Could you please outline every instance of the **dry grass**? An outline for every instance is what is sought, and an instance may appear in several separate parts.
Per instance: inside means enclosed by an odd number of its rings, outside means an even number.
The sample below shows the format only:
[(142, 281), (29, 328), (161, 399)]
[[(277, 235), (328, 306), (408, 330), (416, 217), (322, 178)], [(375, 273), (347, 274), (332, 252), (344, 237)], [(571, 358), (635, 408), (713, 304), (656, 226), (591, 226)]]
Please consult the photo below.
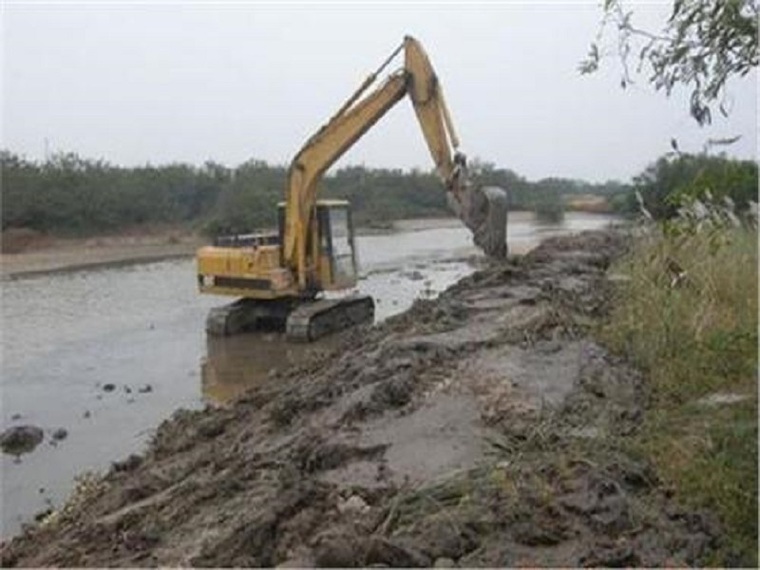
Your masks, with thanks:
[[(725, 538), (715, 561), (720, 564), (757, 566), (758, 509), (757, 494), (757, 403), (758, 297), (757, 232), (738, 228), (711, 234), (703, 233), (666, 236), (655, 230), (641, 238), (631, 256), (615, 269), (631, 278), (624, 282), (610, 322), (605, 326), (602, 335), (614, 350), (626, 354), (647, 374), (650, 399), (645, 423), (634, 447), (653, 460), (663, 478), (673, 486), (683, 503), (717, 512), (725, 526)], [(734, 403), (705, 404), (701, 399), (712, 394), (730, 394), (738, 396)]]

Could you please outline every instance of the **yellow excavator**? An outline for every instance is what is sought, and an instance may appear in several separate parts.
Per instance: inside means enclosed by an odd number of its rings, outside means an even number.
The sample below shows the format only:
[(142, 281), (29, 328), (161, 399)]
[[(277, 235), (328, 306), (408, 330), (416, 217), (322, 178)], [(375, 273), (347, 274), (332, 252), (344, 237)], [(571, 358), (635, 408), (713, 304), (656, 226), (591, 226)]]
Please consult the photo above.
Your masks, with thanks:
[[(412, 37), (406, 36), (402, 43), (341, 107), (334, 116), (309, 139), (292, 161), (288, 174), (284, 202), (279, 205), (279, 231), (218, 237), (213, 245), (200, 248), (196, 255), (199, 290), (203, 293), (236, 296), (238, 301), (211, 310), (205, 325), (210, 335), (228, 335), (263, 326), (284, 327), (288, 340), (311, 341), (334, 331), (374, 319), (374, 302), (370, 296), (355, 294), (329, 299), (324, 298), (323, 292), (353, 289), (357, 282), (356, 247), (349, 203), (341, 200), (317, 200), (318, 184), (325, 171), (402, 98), (409, 96), (438, 173), (444, 185), (448, 204), (472, 232), (475, 244), (491, 257), (506, 257), (506, 192), (497, 187), (475, 188), (468, 180), (465, 155), (456, 151), (459, 144), (439, 81), (422, 46)], [(383, 71), (403, 49), (404, 66), (386, 77), (375, 90), (365, 95)]]

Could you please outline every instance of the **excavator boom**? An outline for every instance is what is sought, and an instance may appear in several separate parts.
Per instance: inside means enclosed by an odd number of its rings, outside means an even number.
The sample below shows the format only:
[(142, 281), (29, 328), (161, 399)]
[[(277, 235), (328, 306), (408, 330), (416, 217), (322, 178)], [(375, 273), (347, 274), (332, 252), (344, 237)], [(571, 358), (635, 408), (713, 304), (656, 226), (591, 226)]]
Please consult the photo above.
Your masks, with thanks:
[(325, 171), (343, 154), (392, 107), (404, 96), (406, 77), (402, 74), (395, 74), (386, 81), (383, 87), (367, 98), (336, 115), (306, 143), (293, 160), (288, 175), (286, 207), (286, 223), (284, 243), (284, 258), (287, 264), (294, 267), (301, 287), (305, 287), (308, 270), (307, 264), (307, 238), (310, 234), (309, 224), (314, 223), (313, 213), (318, 191), (317, 185)]
[[(469, 186), (463, 155), (455, 152), (459, 143), (440, 83), (422, 46), (412, 36), (406, 36), (403, 42), (359, 88), (321, 129), (306, 142), (292, 162), (288, 175), (286, 209), (286, 226), (283, 246), (285, 263), (293, 269), (300, 287), (306, 287), (315, 268), (309, 266), (308, 235), (312, 235), (308, 227), (315, 222), (313, 213), (318, 191), (317, 185), (325, 171), (402, 98), (408, 93), (437, 171), (449, 195), (447, 200), (455, 212), (474, 233), (475, 241), (488, 255), (499, 257), (506, 255), (506, 195), (498, 189), (491, 189), (487, 192)], [(364, 98), (359, 99), (377, 79), (378, 75), (402, 49), (404, 53), (404, 68), (392, 74), (373, 92)]]

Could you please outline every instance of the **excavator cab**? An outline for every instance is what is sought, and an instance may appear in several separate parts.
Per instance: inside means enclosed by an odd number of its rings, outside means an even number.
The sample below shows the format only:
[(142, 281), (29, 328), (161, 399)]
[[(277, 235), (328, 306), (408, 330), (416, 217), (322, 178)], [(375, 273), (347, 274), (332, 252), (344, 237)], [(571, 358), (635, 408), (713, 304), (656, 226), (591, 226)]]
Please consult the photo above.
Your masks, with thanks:
[(321, 240), (320, 247), (321, 251), (329, 260), (329, 276), (321, 279), (324, 290), (351, 288), (356, 284), (358, 273), (354, 232), (349, 204), (347, 201), (337, 200), (323, 200), (317, 202), (317, 216)]
[[(355, 243), (354, 230), (349, 202), (344, 200), (317, 200), (315, 207), (315, 225), (314, 223), (311, 238), (312, 247), (317, 247), (317, 254), (311, 257), (317, 261), (312, 276), (312, 285), (318, 290), (342, 290), (354, 287), (357, 281), (358, 266)], [(279, 229), (282, 243), (284, 238), (286, 209), (283, 201), (279, 206)]]

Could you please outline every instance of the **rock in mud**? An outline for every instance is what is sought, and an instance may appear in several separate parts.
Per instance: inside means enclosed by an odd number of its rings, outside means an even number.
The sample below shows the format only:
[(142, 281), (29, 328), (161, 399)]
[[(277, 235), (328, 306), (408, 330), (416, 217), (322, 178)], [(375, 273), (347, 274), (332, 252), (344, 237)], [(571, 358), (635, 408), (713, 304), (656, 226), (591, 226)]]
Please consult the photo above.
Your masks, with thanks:
[(38, 512), (34, 515), (34, 519), (36, 522), (40, 522), (50, 515), (53, 511), (53, 509), (52, 508), (48, 508)]
[(65, 439), (68, 435), (68, 431), (64, 428), (57, 428), (52, 434), (52, 436), (53, 440), (60, 441)]
[(3, 452), (8, 454), (17, 455), (31, 452), (41, 443), (44, 437), (43, 430), (36, 426), (26, 425), (24, 426), (16, 426), (6, 429), (0, 436), (0, 446)]
[(153, 388), (150, 384), (146, 384), (142, 386), (138, 389), (139, 394), (140, 393), (148, 393), (152, 392)]
[(132, 471), (141, 465), (143, 460), (142, 457), (134, 454), (133, 454), (122, 461), (116, 461), (112, 463), (112, 467), (113, 471), (117, 472)]
[(223, 418), (211, 417), (199, 423), (198, 428), (198, 433), (201, 437), (209, 439), (217, 437), (225, 431), (226, 424)]
[(400, 407), (408, 403), (411, 399), (414, 388), (412, 380), (406, 376), (399, 376), (378, 384), (378, 386), (374, 389), (370, 399), (372, 403), (383, 409), (391, 407)]
[(585, 491), (564, 497), (560, 501), (563, 507), (569, 511), (579, 514), (586, 518), (590, 527), (599, 535), (615, 536), (628, 530), (632, 527), (632, 522), (628, 497), (619, 484), (612, 480), (600, 479), (592, 481)]
[(358, 495), (354, 495), (337, 504), (338, 511), (343, 514), (347, 514), (362, 513), (368, 511), (370, 507), (369, 507), (364, 499)]

